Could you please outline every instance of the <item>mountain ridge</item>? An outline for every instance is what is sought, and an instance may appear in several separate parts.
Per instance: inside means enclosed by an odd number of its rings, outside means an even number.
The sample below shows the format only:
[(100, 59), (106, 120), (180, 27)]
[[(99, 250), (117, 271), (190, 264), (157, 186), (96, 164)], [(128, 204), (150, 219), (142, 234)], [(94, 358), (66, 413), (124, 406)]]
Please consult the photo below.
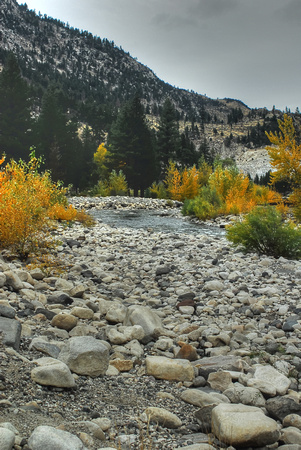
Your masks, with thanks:
[[(66, 103), (69, 110), (75, 110), (81, 123), (87, 121), (82, 112), (82, 105), (91, 104), (109, 105), (112, 110), (118, 110), (121, 105), (138, 93), (144, 106), (150, 124), (155, 128), (159, 114), (165, 99), (169, 96), (177, 112), (180, 130), (187, 129), (190, 138), (198, 146), (205, 142), (211, 149), (214, 154), (223, 157), (236, 157), (247, 149), (263, 148), (268, 143), (264, 132), (277, 129), (277, 119), (281, 117), (281, 111), (275, 110), (271, 112), (264, 108), (252, 109), (239, 100), (233, 99), (212, 99), (204, 95), (172, 86), (159, 78), (151, 69), (105, 38), (94, 36), (87, 31), (80, 30), (51, 17), (39, 15), (28, 9), (26, 4), (19, 5), (16, 0), (2, 0), (0, 8), (0, 62), (2, 66), (7, 52), (12, 52), (17, 56), (22, 74), (34, 89), (38, 104), (48, 85), (53, 82), (59, 85), (66, 98)], [(103, 125), (106, 133), (110, 123)]]

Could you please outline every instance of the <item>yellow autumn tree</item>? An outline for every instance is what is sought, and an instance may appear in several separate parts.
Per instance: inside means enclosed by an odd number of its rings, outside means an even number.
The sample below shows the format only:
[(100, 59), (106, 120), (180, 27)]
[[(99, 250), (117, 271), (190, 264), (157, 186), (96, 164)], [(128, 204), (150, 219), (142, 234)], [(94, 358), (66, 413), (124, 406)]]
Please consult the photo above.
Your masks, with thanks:
[(280, 131), (277, 133), (266, 133), (272, 145), (273, 146), (267, 146), (267, 150), (269, 155), (271, 164), (276, 170), (272, 174), (272, 182), (273, 184), (278, 181), (285, 181), (289, 182), (293, 190), (301, 186), (301, 145), (298, 145), (296, 141), (296, 134), (292, 118), (285, 114), (283, 121), (278, 119), (278, 123)]
[(108, 152), (106, 148), (104, 143), (101, 143), (98, 147), (96, 153), (95, 151), (94, 156), (93, 158), (98, 170), (99, 174), (103, 175), (106, 172), (107, 168), (105, 164), (105, 161), (108, 156)]
[(291, 187), (292, 192), (289, 198), (294, 207), (294, 213), (297, 220), (301, 222), (301, 144), (298, 145), (296, 138), (296, 133), (292, 118), (285, 113), (283, 120), (278, 120), (279, 129), (279, 133), (266, 133), (272, 145), (266, 147), (270, 158), (271, 165), (276, 169), (272, 174), (272, 184), (274, 184), (278, 181), (287, 181)]
[(171, 199), (182, 201), (186, 199), (191, 199), (197, 196), (199, 192), (200, 187), (199, 180), (199, 173), (195, 166), (189, 168), (185, 168), (181, 171), (177, 168), (174, 162), (170, 161), (167, 170), (167, 175), (165, 181), (166, 189), (169, 194)]

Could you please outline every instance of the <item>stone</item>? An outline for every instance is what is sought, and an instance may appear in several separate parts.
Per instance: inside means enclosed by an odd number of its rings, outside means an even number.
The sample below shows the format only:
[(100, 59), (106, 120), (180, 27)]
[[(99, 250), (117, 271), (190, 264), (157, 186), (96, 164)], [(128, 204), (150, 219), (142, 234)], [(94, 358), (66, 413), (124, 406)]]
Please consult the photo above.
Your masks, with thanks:
[(197, 352), (195, 346), (194, 348), (191, 344), (187, 344), (183, 342), (179, 342), (178, 344), (181, 348), (180, 349), (176, 354), (175, 357), (178, 359), (186, 359), (190, 361), (195, 361), (199, 359)]
[(92, 420), (92, 422), (96, 423), (103, 431), (106, 431), (110, 429), (112, 425), (112, 420), (106, 417), (100, 417)]
[(240, 358), (236, 356), (230, 355), (225, 356), (221, 355), (222, 356), (217, 356), (207, 357), (203, 358), (196, 362), (195, 366), (199, 368), (199, 375), (204, 376), (207, 380), (209, 373), (216, 372), (219, 370), (228, 371), (239, 371), (243, 372), (248, 366), (245, 361)]
[(73, 282), (66, 280), (63, 278), (58, 278), (55, 283), (55, 288), (59, 291), (64, 291), (68, 292), (74, 287)]
[(14, 319), (4, 318), (6, 317), (0, 317), (0, 338), (5, 345), (12, 347), (16, 350), (18, 350), (20, 346), (21, 330), (22, 330), (21, 323), (18, 321)]
[(156, 407), (150, 407), (145, 410), (145, 413), (149, 419), (150, 422), (159, 424), (160, 425), (167, 428), (172, 429), (178, 428), (182, 426), (182, 422), (176, 415), (165, 409)]
[(11, 288), (15, 291), (19, 291), (24, 287), (23, 283), (17, 274), (11, 270), (7, 270), (9, 271), (5, 271), (4, 274), (6, 278), (6, 280), (5, 284), (8, 286), (13, 287)]
[(40, 268), (35, 268), (31, 270), (29, 272), (32, 278), (35, 280), (41, 281), (42, 280), (45, 278), (45, 274), (43, 272)]
[(131, 360), (123, 360), (118, 358), (110, 361), (110, 365), (114, 366), (119, 372), (126, 372), (130, 371), (133, 367), (133, 361)]
[(261, 407), (265, 406), (265, 400), (263, 396), (259, 390), (255, 388), (251, 387), (246, 387), (236, 382), (233, 386), (227, 389), (223, 392), (229, 399), (233, 403), (241, 403), (245, 405), (255, 406), (257, 407)]
[(71, 371), (81, 375), (87, 375), (93, 377), (104, 375), (108, 369), (109, 363), (109, 351), (108, 347), (98, 340), (91, 336), (79, 336), (70, 338), (69, 340), (63, 348), (59, 356), (60, 360), (67, 364)]
[(113, 323), (123, 323), (126, 317), (127, 309), (123, 304), (115, 302), (111, 307), (110, 307), (105, 316), (107, 321)]
[(47, 297), (47, 303), (50, 304), (60, 304), (66, 306), (70, 305), (73, 303), (73, 299), (68, 295), (64, 292), (58, 291), (56, 292), (55, 292), (51, 295)]
[(5, 317), (10, 319), (14, 319), (15, 318), (16, 312), (12, 307), (0, 304), (0, 316)]
[(276, 443), (280, 435), (278, 428), (277, 422), (266, 416), (260, 408), (238, 404), (225, 404), (221, 403), (212, 410), (212, 431), (217, 438), (223, 443), (235, 447), (262, 447)]
[(46, 340), (39, 337), (35, 338), (33, 338), (30, 344), (29, 349), (30, 350), (34, 349), (43, 353), (51, 357), (56, 358), (58, 357), (61, 350), (60, 347), (54, 344), (49, 342)]
[(71, 314), (80, 319), (84, 319), (88, 320), (93, 318), (94, 314), (94, 312), (89, 308), (87, 308), (76, 306), (72, 308), (71, 313)]
[(71, 314), (59, 313), (52, 318), (51, 323), (52, 326), (61, 329), (68, 331), (70, 331), (77, 325), (78, 319), (78, 318)]
[(82, 298), (85, 292), (86, 292), (86, 288), (83, 284), (79, 284), (79, 285), (74, 286), (69, 292), (70, 297), (77, 298)]
[(216, 392), (212, 392), (208, 393), (200, 389), (187, 389), (181, 393), (180, 398), (184, 401), (195, 406), (202, 407), (212, 405), (216, 406), (221, 403), (225, 403), (229, 402), (228, 398), (225, 396)]
[(35, 368), (31, 371), (31, 376), (32, 380), (41, 385), (50, 386), (60, 387), (65, 388), (71, 388), (75, 387), (75, 382), (74, 378), (66, 364), (53, 358), (47, 357), (35, 361), (39, 366)]
[(87, 450), (81, 440), (76, 436), (66, 431), (62, 430), (49, 426), (37, 426), (32, 433), (28, 441), (29, 446), (31, 450), (54, 450)]
[(158, 379), (162, 379), (172, 381), (193, 381), (195, 376), (193, 367), (190, 362), (186, 360), (172, 359), (167, 358), (162, 356), (150, 356), (146, 358), (146, 371), (148, 375), (151, 375)]
[(6, 277), (4, 273), (2, 272), (0, 272), (0, 288), (1, 288), (5, 285), (6, 281)]
[(274, 385), (268, 381), (264, 381), (260, 379), (256, 379), (252, 378), (247, 380), (247, 386), (250, 387), (256, 388), (266, 397), (272, 397), (276, 396), (277, 392), (275, 385)]
[(128, 338), (122, 333), (117, 330), (117, 329), (112, 327), (107, 330), (107, 338), (111, 344), (117, 345), (121, 345), (127, 342), (128, 342)]
[(12, 450), (15, 442), (15, 433), (13, 432), (9, 429), (2, 427), (0, 423), (0, 449), (3, 450)]
[(124, 322), (124, 326), (139, 325), (143, 328), (145, 335), (142, 341), (145, 344), (153, 340), (162, 329), (162, 323), (160, 317), (153, 310), (148, 307), (137, 305), (131, 305), (128, 309)]
[(204, 285), (204, 290), (209, 291), (221, 291), (225, 289), (224, 283), (218, 280), (210, 280), (212, 281), (207, 281)]
[(259, 379), (263, 381), (267, 381), (273, 385), (276, 389), (277, 395), (285, 395), (291, 383), (291, 381), (284, 375), (270, 365), (256, 365), (254, 376), (255, 379)]
[(283, 420), (283, 426), (286, 427), (293, 427), (297, 428), (301, 430), (301, 416), (297, 414), (288, 414)]
[(156, 268), (156, 276), (159, 276), (170, 273), (172, 269), (168, 266), (161, 265)]
[(284, 443), (285, 444), (301, 444), (301, 430), (297, 428), (290, 426), (291, 427), (283, 428), (281, 431), (280, 441)]
[(216, 404), (210, 404), (212, 405), (207, 405), (202, 407), (195, 412), (195, 417), (197, 421), (200, 426), (200, 430), (204, 432), (205, 433), (211, 433), (212, 415), (212, 411), (216, 406)]
[(225, 371), (221, 371), (217, 372), (213, 372), (209, 374), (208, 379), (208, 383), (211, 388), (222, 392), (224, 391), (232, 385), (232, 378), (230, 373)]

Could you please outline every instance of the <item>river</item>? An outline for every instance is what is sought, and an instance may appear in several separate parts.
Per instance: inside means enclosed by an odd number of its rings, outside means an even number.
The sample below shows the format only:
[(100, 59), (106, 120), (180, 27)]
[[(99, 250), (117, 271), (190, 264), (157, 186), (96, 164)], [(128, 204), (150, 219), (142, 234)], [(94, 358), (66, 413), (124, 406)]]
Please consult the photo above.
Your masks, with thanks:
[(159, 210), (153, 211), (142, 209), (128, 210), (118, 209), (120, 210), (108, 209), (97, 209), (92, 212), (94, 217), (111, 226), (141, 229), (148, 229), (152, 231), (159, 232), (197, 234), (205, 234), (211, 236), (220, 236), (225, 235), (225, 229), (221, 228), (217, 226), (193, 223), (187, 218), (178, 218), (169, 214), (163, 213)]

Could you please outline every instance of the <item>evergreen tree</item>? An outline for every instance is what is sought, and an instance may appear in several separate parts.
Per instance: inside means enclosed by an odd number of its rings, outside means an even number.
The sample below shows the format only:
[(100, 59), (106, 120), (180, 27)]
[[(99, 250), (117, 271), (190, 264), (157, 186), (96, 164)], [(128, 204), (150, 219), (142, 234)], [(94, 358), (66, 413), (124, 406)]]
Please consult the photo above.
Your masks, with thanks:
[(116, 120), (112, 126), (108, 138), (108, 148), (110, 155), (110, 165), (112, 169), (123, 171), (130, 187), (134, 189), (134, 195), (138, 195), (138, 191), (140, 188), (141, 195), (156, 177), (155, 153), (152, 135), (147, 125), (143, 108), (139, 97), (136, 95), (132, 100), (125, 104), (119, 113)]
[(214, 155), (213, 155), (207, 140), (205, 136), (199, 147), (199, 157), (203, 160), (210, 165), (212, 165), (214, 161)]
[(158, 157), (161, 167), (161, 175), (164, 175), (165, 170), (168, 165), (169, 160), (175, 160), (178, 155), (179, 155), (181, 146), (179, 132), (178, 128), (178, 124), (176, 120), (176, 114), (175, 109), (169, 98), (167, 98), (164, 103), (160, 117), (159, 124), (159, 128), (157, 133), (157, 137)]
[[(66, 116), (63, 112), (59, 100), (59, 92), (54, 86), (50, 86), (43, 97), (41, 113), (37, 122), (36, 130), (37, 136), (37, 154), (44, 158), (46, 169), (50, 170), (55, 181), (61, 180), (66, 184), (72, 184), (76, 189), (80, 187), (83, 176), (83, 171), (85, 171), (85, 157), (83, 153), (83, 146), (77, 134), (78, 127), (76, 122), (68, 121)], [(92, 155), (90, 159), (92, 162)]]
[(26, 82), (22, 79), (20, 69), (17, 60), (13, 54), (9, 54), (6, 59), (3, 70), (0, 75), (0, 154), (5, 153), (8, 159), (13, 158), (17, 160), (28, 156), (29, 148), (31, 144), (31, 130), (30, 107), (28, 88)]
[(182, 166), (186, 166), (186, 167), (195, 165), (198, 161), (199, 157), (196, 151), (196, 149), (194, 143), (189, 139), (188, 132), (187, 128), (186, 128), (185, 132), (181, 134), (180, 139), (180, 150), (177, 156), (177, 160)]

